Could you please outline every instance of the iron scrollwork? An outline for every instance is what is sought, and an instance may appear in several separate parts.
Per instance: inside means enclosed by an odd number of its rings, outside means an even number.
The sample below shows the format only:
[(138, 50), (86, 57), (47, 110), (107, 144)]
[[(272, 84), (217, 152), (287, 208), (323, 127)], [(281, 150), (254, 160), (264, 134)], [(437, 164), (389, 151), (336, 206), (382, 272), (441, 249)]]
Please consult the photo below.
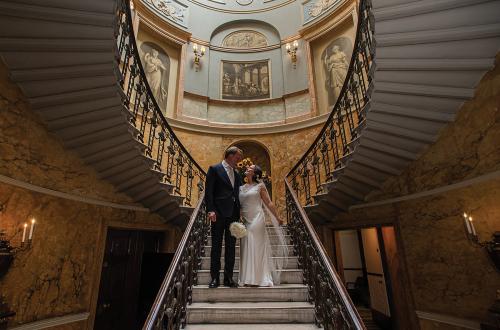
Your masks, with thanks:
[(171, 186), (173, 195), (183, 196), (183, 206), (192, 206), (200, 197), (204, 187), (205, 173), (188, 152), (174, 133), (158, 105), (148, 84), (138, 51), (132, 26), (132, 17), (128, 0), (119, 0), (118, 5), (115, 32), (117, 43), (116, 56), (124, 105), (129, 111), (129, 120), (138, 142), (144, 146), (144, 155), (152, 165), (153, 169), (159, 172), (162, 182)]
[(359, 15), (356, 38), (352, 57), (346, 78), (338, 99), (323, 128), (308, 150), (291, 170), (287, 176), (299, 198), (301, 205), (310, 205), (314, 203), (314, 195), (325, 192), (325, 184), (334, 182), (349, 160), (359, 140), (360, 132), (365, 125), (367, 107), (372, 88), (373, 68), (373, 60), (375, 56), (374, 31), (373, 17), (371, 13), (371, 0), (361, 0), (359, 6)]
[(325, 330), (352, 329), (366, 329), (349, 296), (317, 236), (315, 231), (301, 206), (293, 189), (290, 183), (286, 180), (286, 189), (287, 223), (294, 247), (294, 252), (298, 257), (299, 267), (303, 269), (304, 283), (308, 288), (310, 300), (314, 304), (316, 324), (323, 327)]

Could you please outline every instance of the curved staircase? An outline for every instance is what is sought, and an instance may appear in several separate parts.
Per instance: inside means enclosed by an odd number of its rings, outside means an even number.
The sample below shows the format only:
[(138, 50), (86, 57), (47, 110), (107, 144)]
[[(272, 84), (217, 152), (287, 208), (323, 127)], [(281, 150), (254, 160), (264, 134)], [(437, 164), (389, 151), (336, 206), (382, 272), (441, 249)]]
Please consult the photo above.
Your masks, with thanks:
[[(456, 113), (464, 102), (474, 96), (475, 87), (486, 71), (493, 66), (495, 57), (500, 48), (500, 1), (456, 0), (373, 0), (369, 26), (374, 32), (375, 43), (369, 57), (358, 55), (362, 64), (372, 62), (370, 70), (366, 70), (368, 89), (359, 105), (357, 116), (353, 116), (353, 125), (328, 123), (316, 141), (288, 176), (301, 196), (302, 203), (311, 219), (318, 223), (331, 222), (335, 214), (348, 210), (351, 205), (370, 200), (388, 177), (398, 175), (430, 145), (437, 140), (440, 130), (447, 124), (453, 121)], [(352, 95), (345, 98), (354, 102), (352, 91), (355, 76), (363, 71), (353, 60), (346, 82), (348, 87), (343, 93)], [(336, 122), (337, 117), (349, 116), (350, 109), (340, 96), (329, 121)], [(358, 28), (357, 53), (364, 52), (361, 45), (365, 39)], [(334, 134), (344, 131), (346, 138), (336, 137), (330, 142), (330, 135)], [(333, 155), (337, 147), (338, 156)]]
[[(161, 215), (165, 221), (184, 226), (193, 209), (191, 205), (199, 195), (204, 179), (204, 172), (186, 151), (169, 126), (155, 102), (146, 81), (139, 58), (131, 25), (125, 12), (128, 8), (123, 2), (112, 0), (69, 1), (61, 0), (21, 0), (17, 1), (0, 1), (0, 54), (10, 71), (11, 78), (20, 86), (34, 110), (44, 119), (49, 130), (58, 136), (67, 148), (78, 153), (84, 162), (95, 169), (99, 177), (112, 183), (118, 192), (125, 193), (138, 203)], [(193, 186), (199, 194), (192, 197)]]

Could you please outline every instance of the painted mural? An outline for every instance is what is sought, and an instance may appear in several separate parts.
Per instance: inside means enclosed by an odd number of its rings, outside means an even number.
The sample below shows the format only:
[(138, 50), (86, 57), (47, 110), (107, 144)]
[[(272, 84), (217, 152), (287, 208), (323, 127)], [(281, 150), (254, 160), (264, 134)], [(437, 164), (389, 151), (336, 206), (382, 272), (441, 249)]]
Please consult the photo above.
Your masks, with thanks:
[(143, 66), (148, 83), (159, 107), (161, 108), (164, 112), (167, 106), (168, 91), (170, 63), (170, 58), (162, 48), (156, 44), (151, 42), (143, 42), (140, 47)]
[(227, 100), (249, 100), (266, 99), (271, 97), (271, 90), (269, 60), (264, 61), (242, 62), (222, 61), (221, 80), (221, 98)]
[(328, 106), (330, 107), (334, 106), (341, 90), (348, 71), (350, 59), (352, 55), (352, 41), (347, 37), (340, 37), (331, 42), (323, 51), (321, 55), (321, 61), (325, 78), (324, 87), (328, 96)]

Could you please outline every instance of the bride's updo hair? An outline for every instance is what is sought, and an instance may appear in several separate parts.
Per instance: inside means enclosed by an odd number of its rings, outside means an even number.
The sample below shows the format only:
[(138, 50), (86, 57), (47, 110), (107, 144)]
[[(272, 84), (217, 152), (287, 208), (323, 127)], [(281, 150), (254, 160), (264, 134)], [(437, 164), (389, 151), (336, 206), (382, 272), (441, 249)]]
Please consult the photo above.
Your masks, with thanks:
[(257, 165), (254, 165), (254, 174), (252, 178), (253, 181), (259, 183), (261, 182), (262, 177), (263, 173), (261, 167)]

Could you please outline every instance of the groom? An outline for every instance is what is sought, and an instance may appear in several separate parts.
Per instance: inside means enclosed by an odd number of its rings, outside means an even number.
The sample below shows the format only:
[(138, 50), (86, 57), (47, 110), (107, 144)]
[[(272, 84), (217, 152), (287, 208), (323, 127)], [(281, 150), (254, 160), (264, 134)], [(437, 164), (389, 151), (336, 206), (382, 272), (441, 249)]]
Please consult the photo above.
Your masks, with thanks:
[(225, 151), (224, 160), (220, 163), (209, 167), (206, 179), (206, 186), (205, 199), (208, 213), (208, 217), (211, 222), (212, 247), (211, 254), (211, 281), (208, 288), (215, 288), (219, 286), (219, 275), (221, 264), (220, 260), (222, 248), (222, 241), (224, 236), (225, 245), (224, 286), (233, 287), (239, 286), (233, 281), (233, 271), (235, 260), (235, 250), (236, 238), (232, 236), (229, 230), (230, 224), (239, 220), (240, 215), (239, 188), (242, 184), (241, 178), (236, 170), (236, 164), (242, 160), (243, 154), (242, 150), (235, 146), (229, 148)]

